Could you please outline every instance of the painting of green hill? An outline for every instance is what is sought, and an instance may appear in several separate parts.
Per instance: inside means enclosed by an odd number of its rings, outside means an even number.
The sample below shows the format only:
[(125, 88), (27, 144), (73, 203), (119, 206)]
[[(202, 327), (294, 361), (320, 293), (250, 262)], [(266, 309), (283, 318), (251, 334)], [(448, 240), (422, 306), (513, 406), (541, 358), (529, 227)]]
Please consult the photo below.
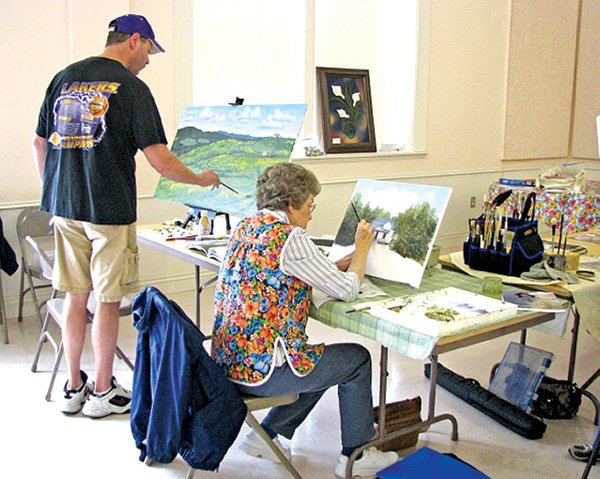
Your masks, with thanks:
[(305, 104), (287, 104), (282, 105), (208, 106), (186, 108), (171, 149), (187, 167), (196, 172), (206, 169), (212, 169), (218, 174), (222, 182), (240, 194), (234, 192), (222, 186), (214, 190), (174, 182), (163, 177), (159, 180), (154, 197), (184, 204), (193, 207), (244, 216), (251, 214), (256, 210), (255, 195), (256, 182), (261, 173), (270, 165), (280, 162), (288, 161), (303, 121), (306, 108)]

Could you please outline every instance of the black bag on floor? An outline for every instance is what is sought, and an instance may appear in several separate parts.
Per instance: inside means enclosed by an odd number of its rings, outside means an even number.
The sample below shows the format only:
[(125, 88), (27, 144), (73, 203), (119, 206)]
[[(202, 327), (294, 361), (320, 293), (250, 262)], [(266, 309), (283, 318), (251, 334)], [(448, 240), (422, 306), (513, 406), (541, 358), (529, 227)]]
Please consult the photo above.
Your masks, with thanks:
[[(542, 437), (546, 429), (545, 423), (485, 389), (476, 380), (462, 377), (438, 363), (437, 383), (455, 395), (509, 429), (528, 439), (538, 439)], [(431, 364), (425, 364), (425, 376), (430, 377)]]
[(547, 419), (570, 419), (576, 415), (582, 400), (582, 393), (580, 388), (573, 382), (566, 380), (561, 380), (546, 376), (542, 380), (537, 392), (537, 397), (532, 404), (532, 413)]

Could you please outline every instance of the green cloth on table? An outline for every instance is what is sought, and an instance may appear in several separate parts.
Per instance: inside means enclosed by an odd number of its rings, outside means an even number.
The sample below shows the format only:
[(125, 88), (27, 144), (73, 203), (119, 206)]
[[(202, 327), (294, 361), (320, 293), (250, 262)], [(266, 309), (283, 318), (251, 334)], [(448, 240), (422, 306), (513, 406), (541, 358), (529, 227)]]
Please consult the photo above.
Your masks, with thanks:
[[(366, 311), (347, 312), (355, 306), (364, 303), (365, 299), (361, 298), (352, 302), (334, 301), (328, 301), (318, 308), (312, 307), (311, 312), (311, 317), (327, 325), (353, 332), (374, 340), (384, 346), (414, 359), (424, 359), (428, 357), (436, 344), (438, 338), (423, 334), (402, 326), (385, 321), (371, 315)], [(481, 280), (462, 273), (432, 268), (429, 274), (424, 276), (418, 289), (403, 283), (396, 283), (375, 278), (368, 278), (376, 285), (392, 297), (406, 296), (446, 288), (450, 286), (481, 294)]]

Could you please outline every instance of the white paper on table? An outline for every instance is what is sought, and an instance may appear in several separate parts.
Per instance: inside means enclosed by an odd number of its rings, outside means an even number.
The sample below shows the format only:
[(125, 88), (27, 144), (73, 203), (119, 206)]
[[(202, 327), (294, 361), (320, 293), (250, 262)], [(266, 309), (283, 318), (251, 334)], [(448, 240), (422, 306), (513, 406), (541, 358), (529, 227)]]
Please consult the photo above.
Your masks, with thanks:
[[(383, 306), (378, 304), (371, 306), (369, 310), (370, 314), (391, 322), (430, 336), (441, 337), (455, 334), (512, 318), (517, 315), (517, 306), (512, 304), (460, 289), (451, 287), (443, 289), (409, 296), (405, 298), (399, 298), (397, 305), (391, 300)], [(453, 319), (449, 321), (436, 320), (429, 317), (432, 313), (440, 308), (445, 308), (452, 312)], [(395, 306), (403, 306), (397, 311), (390, 310)]]

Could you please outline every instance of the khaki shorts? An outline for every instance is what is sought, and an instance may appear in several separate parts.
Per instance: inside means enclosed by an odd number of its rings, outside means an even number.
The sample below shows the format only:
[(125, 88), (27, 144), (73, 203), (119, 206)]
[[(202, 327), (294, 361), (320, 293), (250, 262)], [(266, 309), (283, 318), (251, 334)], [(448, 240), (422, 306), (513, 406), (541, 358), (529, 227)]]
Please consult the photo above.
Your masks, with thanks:
[(138, 263), (139, 257), (136, 238), (136, 224), (124, 225), (100, 225), (58, 217), (54, 217), (54, 226), (56, 246), (53, 275), (53, 287), (61, 291), (76, 293), (85, 293), (93, 290), (96, 300), (100, 302), (120, 302), (122, 297), (138, 290)]

